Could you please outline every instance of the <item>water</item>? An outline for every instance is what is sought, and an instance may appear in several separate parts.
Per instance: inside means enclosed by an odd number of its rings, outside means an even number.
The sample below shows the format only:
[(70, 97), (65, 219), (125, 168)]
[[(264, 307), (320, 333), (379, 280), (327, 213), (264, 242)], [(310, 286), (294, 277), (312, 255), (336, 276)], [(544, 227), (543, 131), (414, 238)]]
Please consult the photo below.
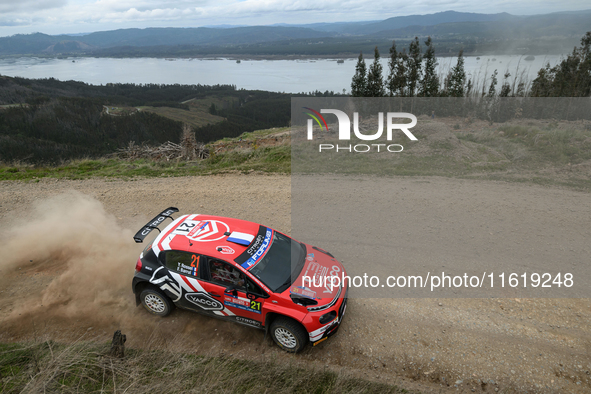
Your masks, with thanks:
[[(61, 80), (75, 80), (97, 85), (112, 83), (202, 84), (206, 85), (225, 84), (233, 84), (239, 88), (293, 93), (328, 90), (337, 92), (350, 91), (351, 79), (355, 71), (356, 59), (347, 59), (341, 64), (337, 64), (336, 60), (243, 60), (239, 64), (234, 60), (131, 58), (133, 59), (89, 58), (47, 59), (29, 58), (0, 59), (0, 74), (30, 78), (47, 78), (51, 77)], [(507, 69), (512, 74), (511, 81), (516, 74), (530, 81), (534, 79), (538, 70), (549, 62), (552, 66), (559, 61), (560, 56), (536, 56), (535, 61), (526, 61), (520, 56), (486, 56), (465, 58), (465, 69), (470, 78), (483, 81), (485, 77), (489, 78), (495, 68), (499, 71), (499, 82)], [(441, 76), (446, 73), (457, 63), (457, 58), (439, 58), (438, 72)], [(387, 59), (382, 59), (385, 76), (388, 70)]]

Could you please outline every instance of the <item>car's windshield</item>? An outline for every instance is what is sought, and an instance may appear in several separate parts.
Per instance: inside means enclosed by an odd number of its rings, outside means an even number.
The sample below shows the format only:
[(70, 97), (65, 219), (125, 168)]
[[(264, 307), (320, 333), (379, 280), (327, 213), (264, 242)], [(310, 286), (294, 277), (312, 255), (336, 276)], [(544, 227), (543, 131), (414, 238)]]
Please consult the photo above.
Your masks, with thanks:
[(275, 232), (269, 249), (262, 259), (248, 270), (258, 278), (274, 292), (279, 292), (283, 291), (297, 278), (303, 267), (305, 259), (305, 247), (301, 244), (290, 238), (277, 232)]

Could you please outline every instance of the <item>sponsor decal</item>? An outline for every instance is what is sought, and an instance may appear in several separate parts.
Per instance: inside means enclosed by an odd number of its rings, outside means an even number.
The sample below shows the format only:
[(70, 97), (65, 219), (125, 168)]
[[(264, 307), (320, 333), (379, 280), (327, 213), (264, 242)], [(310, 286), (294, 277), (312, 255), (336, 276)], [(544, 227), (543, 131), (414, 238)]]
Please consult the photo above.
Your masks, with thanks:
[(149, 223), (142, 229), (141, 234), (143, 236), (145, 236), (151, 232), (153, 228), (157, 228), (165, 219), (169, 217), (176, 212), (178, 212), (178, 210), (171, 209), (163, 212), (151, 222)]
[(237, 305), (245, 306), (250, 307), (250, 301), (248, 300), (246, 300), (226, 294), (224, 299), (224, 303), (226, 304), (229, 303), (233, 303)]
[(251, 246), (247, 249), (247, 253), (251, 255), (252, 256), (258, 249), (262, 243), (264, 239), (264, 235), (258, 234), (256, 238), (254, 240)]
[(261, 327), (261, 323), (255, 320), (237, 316), (236, 319), (237, 322), (248, 325), (256, 327)]
[(224, 309), (224, 307), (222, 303), (214, 299), (205, 293), (185, 293), (185, 299), (190, 302), (196, 305), (205, 310), (210, 311), (220, 311)]
[(290, 293), (305, 297), (312, 299), (316, 299), (316, 292), (312, 290), (309, 288), (302, 286), (295, 286), (291, 288)]
[(216, 220), (207, 220), (201, 221), (189, 220), (187, 219), (177, 226), (173, 233), (184, 235), (193, 241), (202, 242), (208, 242), (220, 240), (226, 235), (223, 234), (230, 231), (229, 226), (224, 222)]
[(314, 253), (309, 253), (306, 258), (307, 260), (311, 262), (314, 261)]
[(252, 312), (260, 314), (261, 312), (261, 303), (254, 300), (250, 300), (226, 295), (224, 299), (224, 304), (227, 306), (237, 308), (243, 310)]
[[(265, 255), (271, 243), (272, 238), (273, 234), (273, 230), (267, 227), (264, 237), (260, 246), (257, 250), (253, 252), (250, 258), (241, 264), (243, 268), (247, 269), (251, 268), (259, 262), (261, 258)], [(255, 248), (251, 247), (247, 251), (248, 254), (251, 254), (251, 251)]]
[(215, 248), (217, 249), (216, 250), (222, 254), (235, 254), (235, 250), (228, 246), (219, 246)]

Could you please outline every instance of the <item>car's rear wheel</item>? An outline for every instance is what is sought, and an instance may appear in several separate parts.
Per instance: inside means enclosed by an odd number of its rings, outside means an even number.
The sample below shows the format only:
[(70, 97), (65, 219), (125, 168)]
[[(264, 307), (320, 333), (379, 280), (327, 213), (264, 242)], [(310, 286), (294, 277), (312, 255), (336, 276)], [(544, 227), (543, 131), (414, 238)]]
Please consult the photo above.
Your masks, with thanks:
[(157, 290), (149, 288), (142, 291), (140, 295), (140, 299), (143, 306), (151, 313), (159, 316), (164, 317), (171, 313), (172, 309), (174, 308), (174, 304), (172, 302), (168, 297)]
[(278, 317), (271, 325), (271, 334), (274, 341), (277, 345), (287, 352), (296, 353), (303, 349), (308, 342), (309, 336), (305, 329), (297, 322), (292, 319), (285, 317)]

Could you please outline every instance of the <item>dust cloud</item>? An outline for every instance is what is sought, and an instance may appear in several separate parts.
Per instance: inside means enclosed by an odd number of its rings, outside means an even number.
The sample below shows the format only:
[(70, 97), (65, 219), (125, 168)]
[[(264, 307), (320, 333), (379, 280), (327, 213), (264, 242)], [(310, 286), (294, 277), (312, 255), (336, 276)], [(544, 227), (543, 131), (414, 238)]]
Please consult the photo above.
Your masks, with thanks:
[[(133, 231), (118, 225), (116, 217), (106, 211), (102, 203), (82, 193), (70, 191), (38, 201), (31, 210), (19, 214), (26, 218), (7, 231), (0, 241), (5, 246), (0, 264), (0, 341), (13, 341), (37, 339), (71, 342), (78, 339), (103, 341), (109, 339), (115, 330), (120, 329), (126, 334), (130, 346), (155, 346), (163, 340), (169, 345), (172, 338), (181, 335), (185, 344), (190, 343), (201, 350), (223, 346), (241, 339), (252, 338), (253, 329), (229, 323), (220, 326), (220, 321), (191, 312), (177, 311), (165, 319), (150, 314), (141, 307), (137, 307), (131, 285), (134, 268), (143, 246), (133, 242)], [(221, 335), (226, 339), (221, 342), (215, 342)]]
[[(5, 247), (0, 266), (2, 288), (6, 288), (10, 281), (19, 280), (17, 276), (29, 276), (20, 280), (24, 284), (10, 295), (14, 304), (5, 324), (9, 327), (13, 324), (15, 331), (33, 322), (43, 326), (50, 320), (66, 322), (72, 319), (84, 319), (90, 324), (110, 320), (135, 306), (130, 284), (139, 250), (132, 240), (133, 232), (118, 225), (114, 216), (108, 213), (99, 201), (78, 192), (68, 192), (36, 203), (30, 219), (10, 230), (2, 243)], [(39, 291), (40, 281), (44, 289)]]

